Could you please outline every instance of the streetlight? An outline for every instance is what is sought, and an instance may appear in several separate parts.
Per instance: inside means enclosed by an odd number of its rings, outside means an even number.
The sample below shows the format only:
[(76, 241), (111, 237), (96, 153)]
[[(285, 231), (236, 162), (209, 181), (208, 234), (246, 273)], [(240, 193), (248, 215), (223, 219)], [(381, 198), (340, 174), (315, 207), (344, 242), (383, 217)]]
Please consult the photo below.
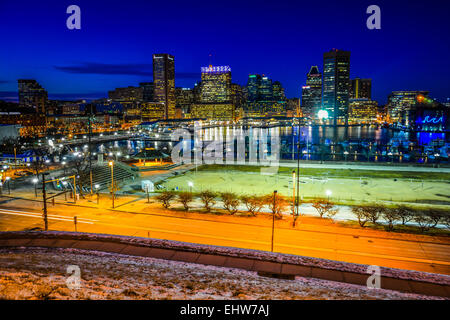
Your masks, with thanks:
[(271, 249), (271, 252), (273, 252), (274, 240), (274, 230), (275, 218), (276, 204), (276, 200), (277, 190), (274, 190), (273, 203), (273, 210), (272, 229)]
[(347, 162), (347, 160), (349, 152), (348, 151), (344, 151), (345, 158), (345, 162)]
[(99, 184), (95, 184), (94, 188), (96, 189), (97, 200), (97, 204), (99, 204), (99, 186), (100, 188)]
[(37, 188), (38, 178), (33, 178), (32, 182), (34, 183), (35, 193), (35, 197), (37, 197)]
[(12, 179), (8, 176), (4, 179), (7, 181), (8, 187), (8, 195), (10, 195), (10, 179)]
[(332, 191), (330, 190), (326, 190), (326, 194), (328, 198), (328, 201), (331, 195), (332, 195)]
[(190, 189), (190, 192), (192, 192), (192, 188), (194, 184), (192, 183), (194, 182), (188, 181), (188, 185)]
[(293, 208), (294, 222), (295, 224), (295, 204), (296, 206), (295, 198), (296, 182), (295, 180), (296, 174), (295, 170), (292, 171), (293, 179), (292, 177), (293, 189)]
[(113, 177), (114, 171), (114, 161), (109, 161), (109, 165), (111, 168), (111, 186), (112, 202), (112, 208), (114, 208), (114, 190), (115, 192), (114, 183), (114, 175)]

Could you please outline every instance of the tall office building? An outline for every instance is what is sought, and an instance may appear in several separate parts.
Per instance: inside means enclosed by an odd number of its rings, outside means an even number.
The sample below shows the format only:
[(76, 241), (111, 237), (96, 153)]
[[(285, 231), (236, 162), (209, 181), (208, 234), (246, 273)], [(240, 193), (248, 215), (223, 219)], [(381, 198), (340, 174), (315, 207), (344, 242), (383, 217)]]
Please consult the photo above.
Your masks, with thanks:
[(30, 107), (35, 109), (37, 113), (44, 114), (47, 112), (46, 108), (48, 101), (48, 94), (46, 90), (35, 80), (31, 79), (18, 79), (18, 87), (19, 105), (22, 107)]
[(302, 87), (302, 100), (301, 102), (303, 114), (304, 116), (317, 117), (317, 114), (321, 107), (322, 101), (322, 75), (319, 71), (318, 66), (312, 66), (309, 71), (307, 75), (306, 85)]
[(231, 68), (228, 66), (211, 66), (207, 67), (201, 67), (201, 88), (200, 101), (205, 103), (212, 102), (231, 102), (231, 89), (232, 85), (231, 78)]
[(324, 109), (328, 111), (329, 117), (333, 118), (333, 122), (336, 126), (337, 122), (344, 123), (348, 123), (349, 94), (350, 72), (350, 52), (334, 49), (329, 52), (324, 53), (323, 82), (322, 104)]
[(160, 103), (164, 104), (164, 119), (171, 119), (175, 117), (175, 105), (176, 101), (175, 96), (175, 71), (174, 56), (167, 54), (153, 54), (153, 75), (154, 93), (154, 97), (153, 102)]
[(371, 99), (371, 94), (372, 80), (370, 79), (364, 79), (356, 78), (351, 80), (350, 85), (350, 99)]
[(210, 66), (201, 68), (201, 83), (197, 86), (199, 91), (199, 101), (191, 107), (191, 118), (203, 118), (217, 120), (233, 120), (235, 113), (235, 108), (233, 96), (233, 89), (231, 79), (231, 68), (228, 66)]
[(231, 98), (233, 105), (234, 103), (235, 108), (241, 108), (244, 106), (245, 102), (245, 93), (242, 87), (238, 84), (232, 83), (231, 88)]
[(247, 89), (247, 93), (248, 91), (247, 99), (249, 102), (253, 102), (259, 100), (259, 88), (261, 84), (261, 76), (257, 74), (252, 74), (248, 76)]
[(270, 115), (280, 115), (286, 111), (286, 100), (284, 92), (284, 89), (279, 81), (272, 81), (268, 76), (261, 76), (258, 74), (251, 74), (248, 79), (247, 86), (247, 99), (246, 110), (247, 116), (263, 117)]
[(261, 79), (261, 82), (259, 88), (259, 100), (262, 101), (269, 101), (273, 100), (273, 93), (272, 80), (266, 76), (263, 75)]
[(279, 81), (274, 81), (272, 84), (272, 86), (273, 100), (278, 101), (283, 101), (286, 99), (284, 89)]

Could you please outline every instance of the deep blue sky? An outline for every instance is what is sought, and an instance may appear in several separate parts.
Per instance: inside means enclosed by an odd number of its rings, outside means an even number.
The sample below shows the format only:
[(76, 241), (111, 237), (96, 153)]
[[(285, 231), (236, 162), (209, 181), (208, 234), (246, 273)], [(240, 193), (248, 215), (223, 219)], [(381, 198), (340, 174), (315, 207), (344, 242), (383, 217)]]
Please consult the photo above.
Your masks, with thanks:
[[(288, 97), (299, 97), (301, 88), (311, 65), (318, 65), (322, 72), (323, 52), (336, 48), (351, 51), (351, 77), (368, 77), (373, 79), (373, 98), (384, 104), (389, 93), (394, 90), (429, 90), (432, 97), (443, 101), (450, 96), (450, 43), (449, 39), (450, 25), (448, 19), (450, 8), (448, 1), (434, 0), (369, 0), (295, 0), (250, 0), (168, 1), (162, 0), (90, 1), (82, 0), (58, 1), (0, 0), (0, 98), (17, 97), (17, 78), (35, 78), (49, 91), (50, 98), (79, 97), (105, 97), (108, 90), (121, 86), (136, 85), (142, 81), (151, 81), (152, 53), (170, 53), (175, 56), (176, 86), (192, 87), (200, 77), (200, 67), (208, 65), (211, 53), (213, 65), (231, 65), (233, 82), (245, 84), (249, 73), (262, 73), (282, 82)], [(366, 7), (374, 3), (381, 7), (382, 30), (368, 30), (366, 26)], [(66, 25), (66, 9), (71, 3), (81, 7), (81, 30), (67, 30)]]

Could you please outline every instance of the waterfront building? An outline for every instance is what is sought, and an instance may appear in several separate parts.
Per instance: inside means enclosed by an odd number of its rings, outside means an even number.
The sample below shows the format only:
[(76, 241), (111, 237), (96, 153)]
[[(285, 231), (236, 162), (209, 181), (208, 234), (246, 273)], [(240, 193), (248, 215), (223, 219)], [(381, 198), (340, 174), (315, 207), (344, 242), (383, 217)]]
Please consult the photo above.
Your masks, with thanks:
[(247, 98), (247, 101), (250, 102), (258, 101), (259, 99), (259, 89), (261, 85), (261, 76), (257, 74), (252, 74), (248, 76), (247, 89), (248, 94)]
[(195, 103), (195, 97), (194, 90), (189, 88), (181, 88), (179, 87), (175, 89), (176, 104), (176, 108), (180, 110), (181, 114), (177, 115), (180, 116), (190, 113), (191, 106)]
[(175, 106), (176, 102), (175, 93), (175, 69), (174, 56), (167, 54), (153, 54), (153, 77), (154, 93), (153, 102), (158, 104), (161, 103), (164, 105), (164, 115), (162, 119), (173, 119), (175, 116)]
[(322, 102), (323, 108), (327, 111), (329, 116), (335, 125), (339, 123), (342, 124), (347, 123), (348, 119), (349, 96), (350, 70), (350, 52), (334, 49), (329, 52), (324, 53), (323, 57), (324, 61), (323, 72), (323, 83)]
[(233, 120), (235, 115), (235, 105), (233, 99), (233, 92), (231, 78), (231, 68), (228, 66), (211, 66), (201, 68), (201, 81), (197, 89), (199, 92), (199, 101), (192, 105), (190, 113), (190, 118), (203, 118), (215, 120)]
[(368, 99), (350, 99), (349, 104), (349, 123), (367, 123), (376, 122), (378, 113), (378, 102)]
[(412, 107), (420, 100), (427, 98), (429, 93), (428, 91), (393, 91), (388, 97), (387, 109), (390, 122), (397, 123), (407, 126), (409, 126), (408, 115)]
[[(166, 104), (163, 102), (145, 102), (141, 103), (141, 117), (142, 121), (153, 121), (158, 120), (165, 119), (166, 111)], [(175, 114), (175, 109), (174, 112)]]
[(371, 99), (371, 95), (372, 81), (371, 79), (364, 79), (356, 78), (351, 80), (350, 85), (350, 99)]
[(301, 104), (303, 115), (306, 116), (316, 118), (319, 110), (321, 109), (322, 99), (322, 75), (319, 71), (318, 66), (312, 66), (309, 71), (307, 75), (306, 85), (302, 87), (302, 99)]

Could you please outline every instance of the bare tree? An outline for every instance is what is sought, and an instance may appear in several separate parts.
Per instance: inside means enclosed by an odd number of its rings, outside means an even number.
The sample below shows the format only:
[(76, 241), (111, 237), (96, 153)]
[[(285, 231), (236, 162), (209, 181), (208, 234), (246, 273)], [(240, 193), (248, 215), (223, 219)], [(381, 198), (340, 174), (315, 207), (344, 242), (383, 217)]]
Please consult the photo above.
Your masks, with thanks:
[(264, 200), (262, 197), (253, 195), (252, 196), (248, 195), (241, 196), (241, 198), (242, 203), (246, 206), (246, 207), (249, 212), (254, 216), (255, 216), (260, 213), (261, 210), (264, 205)]
[(159, 202), (161, 202), (164, 208), (169, 208), (171, 204), (171, 202), (175, 197), (175, 193), (172, 191), (164, 191), (155, 197)]
[(277, 195), (272, 194), (268, 194), (264, 196), (263, 197), (263, 201), (265, 205), (267, 205), (270, 210), (276, 217), (281, 218), (283, 213), (289, 205), (289, 202), (284, 196), (276, 194)]
[(316, 198), (314, 199), (313, 200), (312, 207), (316, 209), (316, 210), (322, 219), (324, 215), (325, 215), (331, 218), (336, 214), (337, 214), (338, 210), (334, 208), (334, 203), (333, 203), (326, 199), (320, 198)]
[(381, 212), (383, 211), (383, 207), (381, 206), (365, 206), (364, 209), (366, 213), (368, 220), (370, 220), (375, 225), (381, 216)]
[(238, 207), (240, 203), (240, 201), (238, 197), (235, 193), (230, 192), (226, 192), (220, 194), (222, 202), (223, 202), (224, 209), (226, 209), (231, 215), (235, 214), (238, 210)]
[(414, 215), (411, 209), (406, 206), (402, 205), (400, 205), (395, 208), (395, 209), (399, 219), (401, 220), (402, 224), (403, 225), (404, 225), (408, 222), (413, 220), (414, 216)]
[(351, 209), (352, 213), (357, 217), (359, 225), (362, 227), (364, 227), (368, 221), (368, 218), (364, 207), (362, 206), (353, 206)]
[(200, 194), (201, 201), (203, 202), (204, 207), (208, 213), (209, 212), (211, 211), (211, 206), (212, 206), (216, 203), (215, 199), (216, 195), (214, 192), (208, 191), (202, 191)]
[(443, 219), (444, 218), (444, 214), (440, 211), (434, 209), (430, 209), (426, 214), (428, 216), (429, 220), (431, 223), (431, 228), (435, 228)]
[(423, 232), (428, 231), (432, 226), (434, 222), (426, 215), (422, 213), (418, 213), (414, 215), (414, 222), (416, 222), (419, 226), (420, 230)]
[(446, 229), (450, 229), (450, 214), (447, 214), (443, 216), (443, 224), (446, 224), (444, 225), (448, 228)]
[[(84, 153), (80, 152), (76, 156), (73, 161), (75, 170), (76, 172), (76, 183), (79, 189), (79, 192), (84, 199), (84, 197), (83, 186), (91, 184), (90, 183), (90, 177), (89, 164), (88, 153)], [(116, 185), (112, 187), (116, 188)]]
[(182, 192), (178, 194), (178, 200), (184, 207), (187, 212), (189, 209), (189, 204), (192, 202), (193, 198), (193, 194), (190, 192)]
[(388, 231), (392, 231), (394, 228), (394, 224), (399, 218), (398, 212), (397, 208), (383, 208), (381, 212), (381, 214), (383, 218), (387, 223), (387, 229)]

